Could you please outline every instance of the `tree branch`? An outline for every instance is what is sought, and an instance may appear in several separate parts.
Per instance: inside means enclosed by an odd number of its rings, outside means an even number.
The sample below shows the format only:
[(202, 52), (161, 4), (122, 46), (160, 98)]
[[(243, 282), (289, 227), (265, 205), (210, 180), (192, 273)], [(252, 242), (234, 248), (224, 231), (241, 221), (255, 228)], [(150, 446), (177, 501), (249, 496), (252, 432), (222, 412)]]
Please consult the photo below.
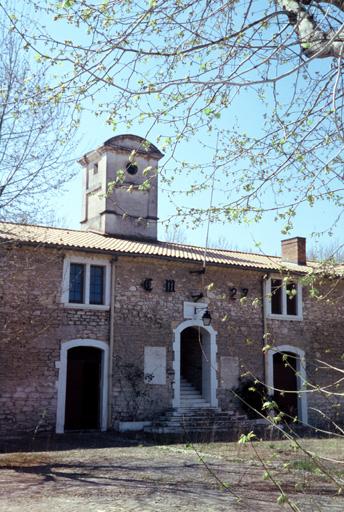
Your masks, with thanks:
[[(294, 26), (304, 53), (308, 57), (326, 58), (331, 57), (341, 57), (344, 46), (344, 26), (342, 25), (338, 31), (329, 30), (328, 32), (323, 31), (310, 12), (303, 6), (311, 3), (307, 0), (285, 0), (280, 3), (287, 13), (290, 23)], [(335, 5), (342, 10), (344, 2), (340, 0), (330, 0), (328, 3)]]

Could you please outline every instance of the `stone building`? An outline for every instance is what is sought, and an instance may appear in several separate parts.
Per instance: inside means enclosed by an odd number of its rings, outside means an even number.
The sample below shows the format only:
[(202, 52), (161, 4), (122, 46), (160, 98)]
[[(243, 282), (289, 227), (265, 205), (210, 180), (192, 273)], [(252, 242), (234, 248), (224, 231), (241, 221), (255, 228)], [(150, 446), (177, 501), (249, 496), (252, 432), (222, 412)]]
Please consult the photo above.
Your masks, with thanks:
[(265, 383), (287, 419), (296, 417), (304, 424), (318, 426), (328, 420), (343, 421), (338, 395), (342, 392), (338, 370), (343, 362), (343, 282), (339, 272), (312, 280), (317, 271), (316, 264), (306, 261), (305, 238), (282, 240), (280, 257), (161, 242), (157, 240), (157, 164), (162, 155), (156, 147), (132, 134), (112, 138), (80, 160), (84, 170), (82, 231), (6, 223), (0, 224), (0, 311), (1, 333), (0, 368), (0, 430), (2, 434), (39, 429), (54, 430), (58, 433), (73, 430), (122, 428), (124, 422), (137, 421), (155, 424), (165, 413), (165, 430), (176, 428), (181, 415), (223, 414), (229, 426), (242, 411), (235, 391), (243, 380), (256, 379)]

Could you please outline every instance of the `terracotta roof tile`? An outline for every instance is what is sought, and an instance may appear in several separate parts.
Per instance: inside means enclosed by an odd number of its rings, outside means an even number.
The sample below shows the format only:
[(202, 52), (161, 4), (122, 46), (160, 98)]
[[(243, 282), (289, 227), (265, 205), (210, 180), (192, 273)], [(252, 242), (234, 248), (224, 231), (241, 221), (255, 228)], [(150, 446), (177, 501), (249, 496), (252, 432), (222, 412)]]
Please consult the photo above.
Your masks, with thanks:
[[(4, 240), (11, 240), (31, 244), (42, 244), (80, 250), (92, 250), (117, 254), (155, 256), (185, 261), (203, 262), (205, 249), (201, 247), (167, 242), (140, 241), (118, 238), (87, 231), (0, 222), (0, 237)], [(287, 270), (304, 273), (315, 267), (315, 263), (311, 262), (306, 266), (282, 262), (279, 257), (235, 251), (209, 248), (206, 252), (206, 263), (212, 264), (243, 268), (266, 270)]]

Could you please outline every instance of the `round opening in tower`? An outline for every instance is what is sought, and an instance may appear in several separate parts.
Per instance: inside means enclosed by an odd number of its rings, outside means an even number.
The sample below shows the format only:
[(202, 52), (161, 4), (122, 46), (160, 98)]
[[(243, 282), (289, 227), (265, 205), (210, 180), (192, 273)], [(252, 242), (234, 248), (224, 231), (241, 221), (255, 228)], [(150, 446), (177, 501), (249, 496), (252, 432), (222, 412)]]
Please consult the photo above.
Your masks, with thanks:
[(130, 175), (134, 175), (138, 172), (138, 168), (136, 164), (129, 162), (126, 165), (126, 170)]

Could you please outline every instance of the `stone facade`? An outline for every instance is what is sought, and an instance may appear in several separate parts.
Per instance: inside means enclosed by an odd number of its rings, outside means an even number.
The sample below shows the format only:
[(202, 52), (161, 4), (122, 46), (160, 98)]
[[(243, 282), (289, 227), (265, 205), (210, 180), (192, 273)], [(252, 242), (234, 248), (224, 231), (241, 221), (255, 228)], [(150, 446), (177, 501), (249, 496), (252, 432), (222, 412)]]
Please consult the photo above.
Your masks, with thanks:
[[(285, 379), (290, 398), (287, 405), (303, 422), (318, 426), (331, 420), (343, 422), (341, 403), (343, 392), (340, 371), (343, 367), (344, 279), (336, 277), (317, 278), (316, 291), (308, 273), (314, 268), (306, 265), (306, 240), (300, 237), (282, 242), (282, 258), (215, 250), (207, 250), (205, 268), (204, 249), (157, 242), (157, 164), (162, 155), (157, 148), (134, 134), (112, 137), (80, 160), (84, 168), (83, 232), (3, 223), (0, 233), (0, 434), (45, 429), (61, 433), (72, 428), (118, 428), (121, 421), (151, 421), (172, 407), (179, 410), (191, 403), (187, 396), (199, 396), (191, 406), (204, 404), (214, 410), (240, 410), (240, 402), (233, 391), (246, 380), (264, 382), (271, 394), (275, 391), (275, 380)], [(70, 297), (70, 279), (78, 279), (81, 300)], [(292, 375), (280, 357), (292, 355)], [(205, 312), (211, 313), (211, 325), (206, 325)], [(96, 289), (95, 297), (90, 295), (93, 284)]]
[[(120, 420), (151, 420), (172, 406), (176, 376), (174, 372), (174, 330), (185, 321), (184, 304), (191, 301), (196, 290), (205, 294), (200, 303), (207, 303), (212, 316), (211, 328), (216, 332), (216, 395), (219, 407), (224, 411), (237, 405), (230, 389), (238, 386), (240, 376), (249, 375), (262, 381), (267, 379), (267, 351), (263, 351), (264, 344), (295, 347), (304, 351), (308, 386), (308, 420), (315, 425), (321, 425), (323, 418), (317, 410), (341, 422), (343, 417), (336, 393), (342, 393), (342, 385), (332, 386), (341, 377), (332, 367), (343, 368), (343, 295), (344, 291), (343, 280), (325, 280), (320, 284), (323, 300), (313, 299), (303, 285), (303, 320), (288, 320), (264, 319), (263, 290), (267, 275), (262, 271), (208, 265), (205, 274), (189, 273), (200, 267), (194, 263), (147, 257), (118, 256), (111, 266), (115, 274), (111, 296), (113, 307), (103, 310), (90, 306), (71, 307), (61, 303), (63, 276), (63, 262), (69, 251), (63, 250), (2, 244), (0, 251), (1, 306), (0, 397), (0, 433), (41, 429), (56, 430), (57, 406), (61, 368), (61, 348), (64, 343), (76, 340), (96, 340), (109, 346), (112, 359), (108, 393), (111, 410), (107, 419), (107, 428), (117, 428)], [(144, 366), (145, 347), (164, 347), (166, 374), (165, 383), (156, 384), (148, 381)], [(174, 292), (165, 291), (165, 280), (174, 280)], [(142, 285), (144, 279), (151, 279), (152, 291), (146, 291)], [(240, 298), (242, 288), (248, 290), (246, 298)], [(89, 257), (88, 253), (80, 251), (80, 257)], [(233, 288), (237, 289), (237, 295), (233, 298)]]

